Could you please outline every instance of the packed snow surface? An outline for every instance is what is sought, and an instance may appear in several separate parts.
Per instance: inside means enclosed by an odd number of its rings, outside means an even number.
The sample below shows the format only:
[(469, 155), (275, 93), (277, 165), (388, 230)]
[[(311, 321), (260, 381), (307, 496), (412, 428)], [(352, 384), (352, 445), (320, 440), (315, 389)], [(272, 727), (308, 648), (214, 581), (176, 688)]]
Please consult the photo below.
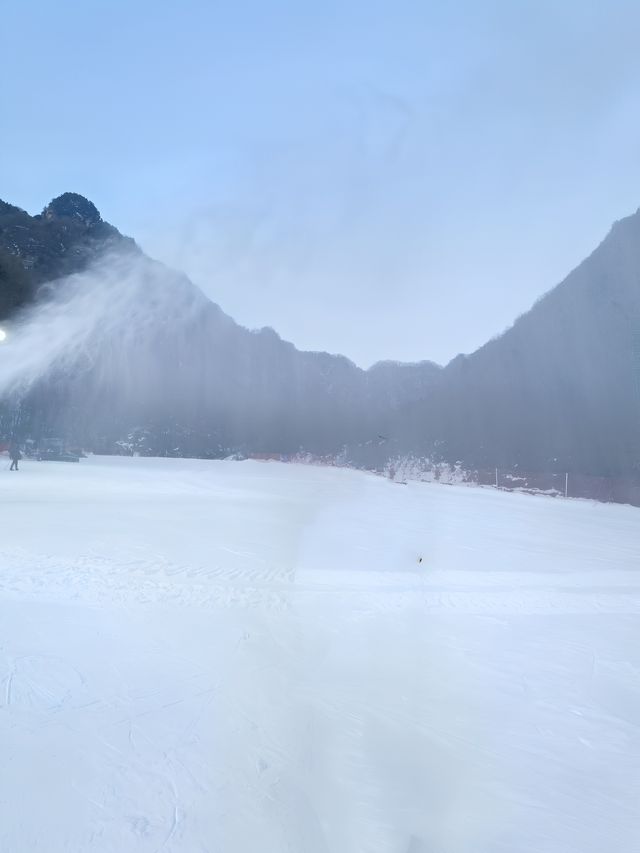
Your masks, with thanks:
[(95, 458), (77, 464), (21, 462), (21, 472), (0, 471), (0, 756), (0, 851), (11, 853), (570, 853), (636, 853), (640, 848), (640, 510), (626, 507), (530, 496), (462, 486), (392, 483), (372, 475), (346, 470), (257, 462)]

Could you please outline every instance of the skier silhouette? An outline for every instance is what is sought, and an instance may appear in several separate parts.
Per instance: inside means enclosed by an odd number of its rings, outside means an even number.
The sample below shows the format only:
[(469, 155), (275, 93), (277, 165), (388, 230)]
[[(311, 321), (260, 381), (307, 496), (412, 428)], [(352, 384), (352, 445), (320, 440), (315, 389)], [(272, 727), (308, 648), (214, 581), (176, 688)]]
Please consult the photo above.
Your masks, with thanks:
[(12, 461), (10, 469), (12, 471), (14, 470), (19, 471), (18, 463), (22, 456), (18, 443), (14, 440), (9, 447), (9, 454)]

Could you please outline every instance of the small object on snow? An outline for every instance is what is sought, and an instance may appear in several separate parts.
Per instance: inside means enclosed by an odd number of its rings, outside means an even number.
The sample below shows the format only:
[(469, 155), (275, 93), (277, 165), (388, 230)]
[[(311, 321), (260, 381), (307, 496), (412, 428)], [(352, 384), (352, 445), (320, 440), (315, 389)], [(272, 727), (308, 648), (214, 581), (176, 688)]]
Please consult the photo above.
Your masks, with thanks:
[(418, 563), (422, 563), (423, 558), (422, 557), (421, 555), (419, 558), (418, 556)]

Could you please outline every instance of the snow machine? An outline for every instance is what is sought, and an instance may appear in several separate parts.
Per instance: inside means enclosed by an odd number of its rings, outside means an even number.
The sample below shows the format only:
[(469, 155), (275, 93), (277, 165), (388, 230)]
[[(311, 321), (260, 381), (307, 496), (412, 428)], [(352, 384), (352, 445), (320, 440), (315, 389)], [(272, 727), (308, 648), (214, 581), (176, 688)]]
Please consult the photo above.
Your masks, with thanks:
[(39, 446), (37, 459), (40, 461), (52, 461), (79, 462), (79, 456), (66, 450), (63, 440), (54, 438), (41, 441)]

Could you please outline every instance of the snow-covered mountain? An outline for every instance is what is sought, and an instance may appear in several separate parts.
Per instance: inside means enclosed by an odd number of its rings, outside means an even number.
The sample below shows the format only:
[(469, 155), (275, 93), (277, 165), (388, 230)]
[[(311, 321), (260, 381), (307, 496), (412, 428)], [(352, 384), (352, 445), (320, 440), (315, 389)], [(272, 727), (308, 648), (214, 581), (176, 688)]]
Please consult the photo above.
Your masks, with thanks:
[[(365, 372), (343, 356), (300, 351), (268, 327), (253, 332), (237, 324), (216, 305), (207, 299), (188, 279), (147, 258), (134, 243), (102, 220), (94, 205), (79, 195), (68, 193), (52, 201), (38, 217), (3, 203), (0, 209), (0, 285), (4, 317), (14, 317), (21, 308), (23, 313), (13, 337), (29, 340), (29, 332), (47, 311), (46, 332), (43, 328), (28, 346), (46, 352), (51, 327), (69, 332), (43, 366), (21, 408), (20, 432), (32, 434), (44, 429), (72, 434), (79, 442), (107, 445), (132, 434), (145, 435), (149, 451), (207, 454), (234, 448), (262, 452), (294, 452), (302, 449), (323, 453), (334, 452), (346, 443), (362, 443), (386, 431), (393, 408), (421, 398), (442, 369), (430, 362), (414, 365), (383, 363)], [(25, 358), (16, 351), (17, 374)]]
[(459, 356), (444, 368), (437, 384), (421, 402), (406, 407), (397, 418), (394, 434), (399, 444), (429, 452), (436, 448), (445, 458), (479, 466), (515, 466), (535, 471), (570, 470), (603, 475), (628, 475), (640, 468), (640, 211), (617, 222), (594, 252), (505, 332), (469, 356)]
[(335, 453), (345, 446), (361, 464), (378, 465), (390, 456), (417, 453), (475, 467), (514, 466), (535, 471), (568, 470), (599, 474), (631, 475), (640, 461), (640, 212), (618, 222), (595, 252), (506, 332), (468, 356), (459, 356), (443, 369), (428, 361), (415, 364), (383, 362), (364, 372), (344, 356), (299, 351), (268, 327), (253, 332), (237, 324), (185, 277), (147, 258), (133, 241), (102, 220), (96, 206), (82, 197), (69, 192), (52, 201), (37, 217), (0, 201), (0, 315), (14, 325), (0, 365), (0, 393), (12, 393), (0, 430), (17, 434), (63, 433), (83, 444), (107, 449), (119, 440), (132, 441), (152, 453), (214, 455), (234, 449), (266, 453)]

